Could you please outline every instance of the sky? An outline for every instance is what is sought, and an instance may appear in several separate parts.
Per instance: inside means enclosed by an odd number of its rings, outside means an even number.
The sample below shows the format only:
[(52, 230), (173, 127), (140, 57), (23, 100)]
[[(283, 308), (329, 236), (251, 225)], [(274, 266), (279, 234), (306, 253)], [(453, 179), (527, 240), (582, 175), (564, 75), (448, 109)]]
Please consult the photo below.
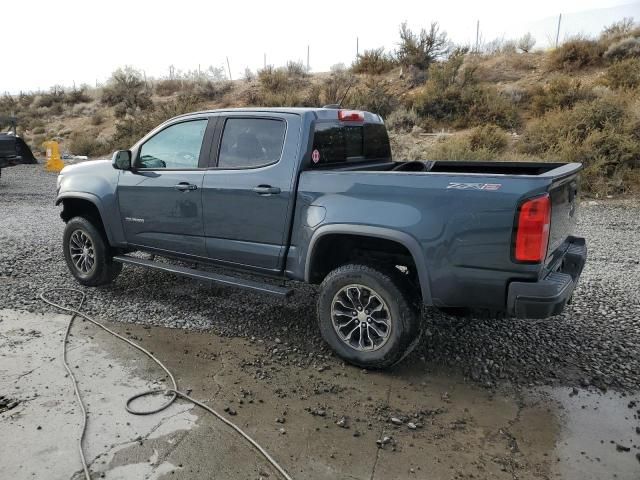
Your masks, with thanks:
[(561, 38), (579, 33), (595, 34), (605, 25), (624, 16), (633, 16), (640, 22), (640, 0), (539, 0), (524, 2), (508, 0), (458, 1), (439, 2), (422, 0), (363, 1), (325, 0), (312, 2), (303, 0), (263, 1), (236, 0), (227, 2), (186, 0), (175, 1), (119, 0), (100, 1), (82, 0), (15, 0), (4, 2), (1, 7), (3, 46), (0, 64), (0, 92), (46, 90), (56, 84), (65, 86), (102, 83), (120, 66), (131, 65), (152, 77), (167, 76), (170, 64), (184, 71), (210, 66), (225, 66), (228, 57), (232, 79), (240, 78), (247, 67), (253, 70), (263, 67), (265, 53), (269, 64), (280, 66), (291, 60), (306, 60), (309, 46), (311, 71), (327, 71), (331, 65), (338, 63), (351, 64), (356, 54), (356, 38), (361, 51), (384, 46), (389, 52), (396, 48), (399, 24), (405, 20), (416, 31), (436, 20), (456, 43), (474, 44), (478, 20), (482, 39), (515, 38), (530, 30), (542, 48), (554, 38), (558, 13), (564, 14)]

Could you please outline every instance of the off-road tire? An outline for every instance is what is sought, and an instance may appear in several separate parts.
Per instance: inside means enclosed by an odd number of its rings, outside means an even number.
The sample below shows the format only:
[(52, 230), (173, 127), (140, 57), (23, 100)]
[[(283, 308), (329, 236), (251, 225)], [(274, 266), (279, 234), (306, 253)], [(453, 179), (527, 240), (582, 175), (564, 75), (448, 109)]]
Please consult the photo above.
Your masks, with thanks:
[[(329, 273), (321, 284), (317, 307), (318, 324), (323, 338), (339, 357), (352, 364), (369, 369), (383, 369), (393, 366), (405, 358), (417, 344), (421, 334), (421, 311), (416, 307), (415, 294), (401, 273), (392, 268), (381, 269), (361, 264), (347, 264), (336, 269)], [(391, 319), (391, 333), (382, 347), (372, 351), (361, 351), (353, 348), (339, 337), (332, 323), (331, 312), (334, 297), (341, 289), (352, 284), (359, 284), (371, 289), (382, 298), (388, 307)]]
[[(63, 247), (65, 260), (70, 271), (79, 283), (85, 286), (99, 286), (109, 284), (118, 276), (122, 269), (122, 264), (113, 261), (111, 249), (105, 234), (101, 227), (97, 227), (92, 219), (87, 218), (80, 216), (72, 218), (68, 221), (64, 230), (63, 239)], [(71, 237), (76, 231), (80, 231), (90, 239), (95, 260), (92, 268), (87, 272), (82, 272), (74, 263), (71, 256), (71, 249), (70, 247)]]

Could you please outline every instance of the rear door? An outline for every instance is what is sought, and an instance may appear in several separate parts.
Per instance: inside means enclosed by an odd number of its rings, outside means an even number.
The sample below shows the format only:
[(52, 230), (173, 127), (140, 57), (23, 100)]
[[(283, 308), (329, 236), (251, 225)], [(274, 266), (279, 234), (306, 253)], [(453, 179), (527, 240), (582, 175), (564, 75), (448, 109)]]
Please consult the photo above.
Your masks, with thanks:
[(249, 113), (228, 113), (220, 118), (212, 152), (212, 167), (205, 172), (203, 184), (203, 207), (204, 231), (207, 253), (210, 259), (221, 262), (246, 266), (265, 271), (278, 271), (282, 265), (282, 256), (288, 233), (294, 196), (293, 192), (300, 137), (300, 116), (292, 114)]
[(200, 118), (178, 122), (167, 126), (150, 137), (134, 151), (134, 170), (121, 172), (118, 187), (118, 199), (124, 231), (128, 244), (182, 254), (206, 257), (202, 218), (202, 183), (209, 150), (206, 137), (210, 139), (215, 129), (215, 119)]

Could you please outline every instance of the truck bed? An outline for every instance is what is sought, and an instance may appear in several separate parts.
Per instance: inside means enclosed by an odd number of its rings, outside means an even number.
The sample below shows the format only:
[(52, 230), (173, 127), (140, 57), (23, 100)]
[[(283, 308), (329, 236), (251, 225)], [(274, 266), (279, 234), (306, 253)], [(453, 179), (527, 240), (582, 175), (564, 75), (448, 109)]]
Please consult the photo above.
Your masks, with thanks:
[[(386, 161), (382, 162), (339, 165), (333, 165), (321, 170), (344, 171), (395, 171), (407, 173), (442, 173), (465, 174), (510, 175), (544, 175), (555, 170), (572, 165), (567, 163), (551, 162), (542, 162), (476, 161)], [(562, 172), (554, 172), (554, 175)], [(425, 168), (425, 170), (418, 169)]]
[[(345, 224), (357, 219), (358, 223), (379, 228), (393, 228), (414, 238), (421, 245), (429, 274), (434, 304), (448, 306), (475, 305), (498, 307), (506, 302), (506, 285), (513, 280), (534, 281), (547, 275), (567, 248), (576, 219), (577, 178), (582, 165), (575, 163), (475, 162), (438, 161), (426, 162), (428, 171), (411, 171), (393, 170), (402, 163), (385, 161), (350, 167), (312, 168), (301, 172), (298, 189), (299, 205), (320, 206), (326, 213), (323, 224)], [(546, 194), (550, 196), (552, 207), (547, 259), (541, 264), (514, 263), (512, 256), (514, 227), (522, 201)], [(304, 243), (294, 238), (293, 245)]]

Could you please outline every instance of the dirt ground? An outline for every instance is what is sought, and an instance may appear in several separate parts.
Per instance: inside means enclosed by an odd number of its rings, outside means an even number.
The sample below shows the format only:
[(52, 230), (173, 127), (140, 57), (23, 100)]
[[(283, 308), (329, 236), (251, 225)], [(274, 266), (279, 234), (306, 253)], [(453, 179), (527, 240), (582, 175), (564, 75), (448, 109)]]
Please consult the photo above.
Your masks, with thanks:
[[(638, 420), (639, 396), (592, 392), (572, 388), (486, 389), (467, 383), (455, 373), (409, 362), (392, 372), (368, 372), (336, 362), (319, 362), (297, 367), (269, 362), (259, 341), (172, 329), (115, 323), (108, 325), (154, 352), (175, 375), (181, 389), (226, 415), (253, 436), (296, 479), (556, 479), (604, 479), (637, 480), (640, 476)], [(86, 322), (77, 319), (69, 346), (69, 359), (88, 407), (89, 424), (85, 445), (94, 478), (279, 479), (277, 472), (236, 433), (200, 408), (179, 400), (164, 412), (149, 416), (127, 415), (123, 402), (136, 392), (167, 383), (161, 371), (138, 352)], [(8, 410), (0, 408), (0, 479), (80, 478), (80, 461), (75, 448), (82, 417), (61, 362), (62, 339), (69, 316), (53, 314), (43, 315), (0, 309), (0, 395), (20, 402)], [(380, 447), (377, 442), (387, 437), (389, 441)]]

